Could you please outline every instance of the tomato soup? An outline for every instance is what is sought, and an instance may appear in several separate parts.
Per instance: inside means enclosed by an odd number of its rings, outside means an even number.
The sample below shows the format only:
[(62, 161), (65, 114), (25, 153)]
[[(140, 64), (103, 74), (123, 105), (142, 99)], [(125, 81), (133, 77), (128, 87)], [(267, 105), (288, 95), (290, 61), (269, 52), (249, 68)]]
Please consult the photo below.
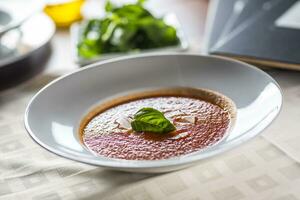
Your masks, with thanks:
[[(84, 145), (91, 151), (97, 155), (112, 158), (131, 160), (153, 160), (166, 159), (180, 156), (195, 152), (204, 149), (217, 143), (228, 133), (234, 119), (234, 105), (230, 99), (220, 94), (211, 91), (205, 90), (186, 88), (175, 88), (147, 92), (137, 93), (106, 102), (90, 112), (88, 116), (83, 121), (81, 125), (80, 132)], [(150, 107), (161, 111), (168, 120), (175, 126), (176, 130), (168, 133), (134, 132), (131, 127), (130, 123), (134, 115), (139, 109), (144, 107)]]

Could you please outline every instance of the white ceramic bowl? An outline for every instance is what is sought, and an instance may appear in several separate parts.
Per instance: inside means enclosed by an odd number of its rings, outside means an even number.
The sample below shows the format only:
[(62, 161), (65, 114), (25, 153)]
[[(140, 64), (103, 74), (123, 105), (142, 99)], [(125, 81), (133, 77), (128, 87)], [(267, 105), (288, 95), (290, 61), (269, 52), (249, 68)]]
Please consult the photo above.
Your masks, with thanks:
[(22, 23), (28, 19), (29, 17), (38, 12), (42, 10), (44, 4), (43, 1), (37, 0), (25, 0), (27, 1), (21, 0), (1, 0), (0, 7), (0, 37), (9, 31), (13, 29), (15, 29), (22, 25)]
[[(98, 63), (57, 79), (46, 86), (33, 97), (26, 110), (25, 117), (25, 125), (28, 132), (33, 139), (44, 148), (60, 156), (81, 162), (113, 169), (134, 172), (165, 172), (180, 169), (196, 163), (200, 160), (223, 152), (245, 142), (262, 132), (279, 113), (282, 103), (282, 95), (278, 84), (266, 73), (256, 68), (244, 63), (228, 59), (217, 57), (186, 54), (150, 54), (114, 59)], [(81, 144), (78, 132), (79, 124), (83, 116), (92, 108), (105, 99), (139, 90), (175, 86), (180, 86), (211, 89), (219, 92), (231, 98), (237, 106), (237, 117), (235, 125), (227, 138), (217, 145), (195, 153), (165, 160), (147, 161), (130, 161), (96, 156), (90, 152)]]

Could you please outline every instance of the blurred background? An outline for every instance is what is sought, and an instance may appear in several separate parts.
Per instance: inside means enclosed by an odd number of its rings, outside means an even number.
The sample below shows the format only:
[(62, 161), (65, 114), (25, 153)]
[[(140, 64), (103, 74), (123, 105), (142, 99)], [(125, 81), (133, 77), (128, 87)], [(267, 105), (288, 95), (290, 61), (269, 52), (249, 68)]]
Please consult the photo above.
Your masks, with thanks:
[(42, 0), (1, 0), (0, 5), (0, 90), (10, 88), (34, 77), (42, 72), (49, 75), (59, 76), (98, 61), (126, 55), (154, 52), (187, 52), (225, 56), (252, 63), (259, 67), (299, 70), (300, 56), (299, 44), (300, 40), (300, 3), (296, 0), (230, 0), (226, 1), (218, 0), (150, 0), (146, 1), (142, 0)]
[[(188, 51), (201, 52), (203, 33), (208, 2), (204, 0), (167, 0), (162, 2), (157, 0), (141, 1), (68, 0), (47, 0), (43, 1), (37, 0), (0, 0), (0, 16), (1, 20), (0, 33), (0, 89), (4, 89), (13, 87), (41, 73), (57, 76), (70, 72), (88, 64), (114, 57), (145, 52), (172, 51)], [(107, 9), (111, 5), (111, 10)], [(100, 27), (105, 27), (102, 31)]]

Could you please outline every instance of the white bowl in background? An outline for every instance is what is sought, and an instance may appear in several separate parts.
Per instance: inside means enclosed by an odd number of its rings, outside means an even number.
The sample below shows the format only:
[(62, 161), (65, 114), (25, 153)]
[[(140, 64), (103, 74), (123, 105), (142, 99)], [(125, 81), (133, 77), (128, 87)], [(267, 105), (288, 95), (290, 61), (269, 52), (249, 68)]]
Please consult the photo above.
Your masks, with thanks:
[(0, 37), (9, 31), (13, 29), (15, 29), (22, 25), (22, 23), (28, 19), (31, 16), (42, 10), (44, 4), (42, 1), (36, 0), (1, 0), (0, 7)]

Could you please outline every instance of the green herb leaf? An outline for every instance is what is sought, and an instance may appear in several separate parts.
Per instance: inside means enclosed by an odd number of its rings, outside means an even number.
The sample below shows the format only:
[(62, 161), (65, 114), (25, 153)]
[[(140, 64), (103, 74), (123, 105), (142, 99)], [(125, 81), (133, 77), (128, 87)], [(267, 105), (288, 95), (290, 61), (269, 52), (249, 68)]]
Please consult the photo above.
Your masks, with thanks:
[(108, 0), (105, 5), (105, 11), (107, 12), (111, 12), (112, 11), (114, 7), (112, 3)]
[(144, 4), (146, 0), (138, 0), (137, 3), (141, 5), (143, 5)]
[(134, 119), (131, 123), (132, 128), (134, 131), (141, 132), (146, 132), (163, 133), (167, 133), (175, 130), (176, 129), (174, 125), (167, 119), (165, 117), (161, 112), (155, 109), (151, 108), (142, 108), (134, 115)]

